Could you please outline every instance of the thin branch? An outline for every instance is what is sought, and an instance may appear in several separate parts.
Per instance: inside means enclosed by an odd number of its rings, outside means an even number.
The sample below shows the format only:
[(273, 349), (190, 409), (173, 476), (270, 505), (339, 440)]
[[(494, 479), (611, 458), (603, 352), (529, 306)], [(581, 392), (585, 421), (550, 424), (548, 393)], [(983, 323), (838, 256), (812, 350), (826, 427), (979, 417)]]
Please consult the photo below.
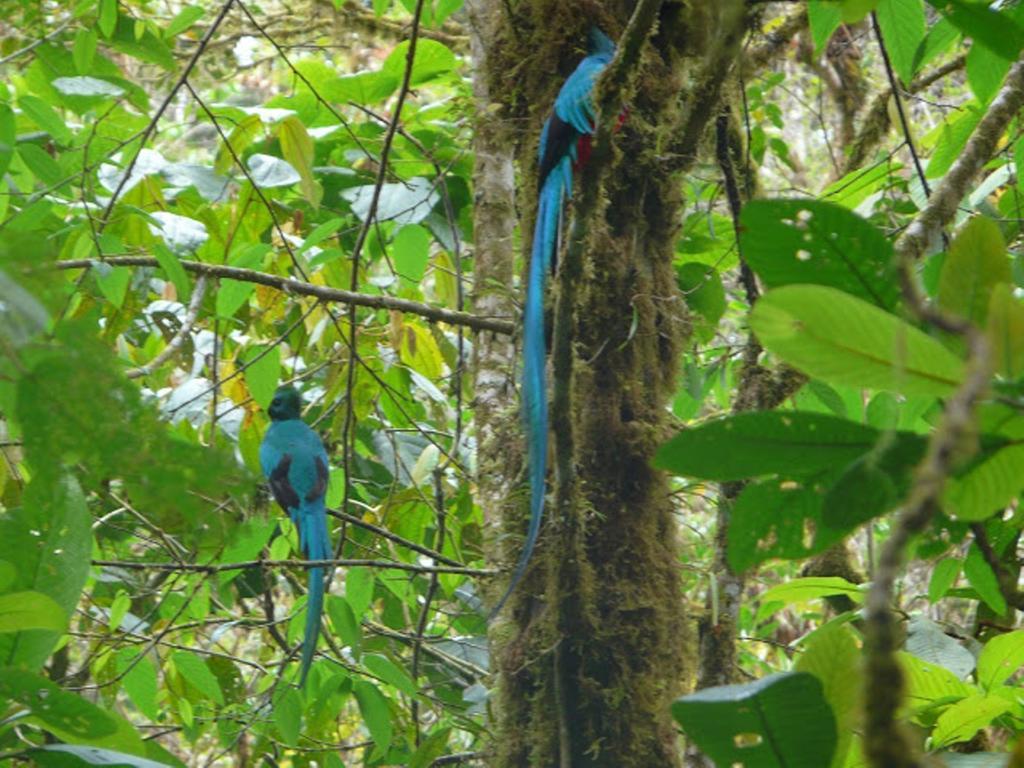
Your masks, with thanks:
[(196, 282), (186, 315), (179, 329), (162, 351), (147, 364), (128, 370), (125, 374), (127, 378), (132, 379), (147, 376), (162, 365), (173, 356), (182, 345), (187, 337), (191, 334), (206, 292), (207, 282), (207, 277), (203, 274)]
[[(379, 309), (394, 310), (423, 317), (429, 320), (464, 326), (479, 331), (488, 331), (508, 335), (514, 332), (515, 326), (511, 321), (495, 318), (479, 317), (468, 312), (459, 312), (404, 299), (382, 295), (366, 294), (304, 282), (293, 278), (273, 275), (255, 270), (186, 260), (178, 260), (186, 271), (217, 278), (225, 278), (267, 286), (290, 294), (310, 296), (325, 301)], [(104, 259), (104, 263), (113, 266), (131, 266), (156, 267), (160, 265), (155, 258), (139, 256), (119, 256)], [(57, 261), (53, 266), (58, 269), (88, 269), (94, 260), (78, 259)]]
[(1018, 61), (1011, 69), (1002, 88), (963, 151), (937, 187), (928, 202), (894, 246), (901, 266), (901, 283), (905, 301), (913, 313), (929, 324), (965, 338), (968, 352), (964, 383), (946, 402), (942, 418), (915, 473), (913, 486), (880, 554), (875, 576), (866, 601), (867, 700), (871, 703), (866, 712), (865, 751), (877, 768), (918, 768), (921, 764), (895, 719), (904, 693), (902, 672), (895, 655), (899, 642), (896, 618), (890, 605), (896, 579), (902, 566), (905, 548), (911, 538), (926, 527), (940, 507), (940, 498), (955, 461), (973, 433), (975, 409), (990, 385), (991, 348), (984, 333), (962, 318), (950, 316), (925, 302), (916, 283), (915, 264), (926, 249), (930, 234), (941, 230), (953, 217), (970, 184), (992, 154), (1011, 119), (1024, 105), (1024, 61)]
[(254, 560), (229, 563), (207, 564), (196, 564), (101, 560), (95, 559), (91, 561), (93, 566), (120, 568), (130, 570), (156, 570), (160, 571), (216, 573), (228, 571), (280, 567), (292, 567), (305, 569), (319, 567), (367, 567), (427, 574), (436, 573), (447, 573), (479, 577), (495, 575), (498, 569), (483, 569), (442, 565), (428, 566), (400, 562), (365, 559), (329, 559), (317, 560), (295, 559), (271, 560)]

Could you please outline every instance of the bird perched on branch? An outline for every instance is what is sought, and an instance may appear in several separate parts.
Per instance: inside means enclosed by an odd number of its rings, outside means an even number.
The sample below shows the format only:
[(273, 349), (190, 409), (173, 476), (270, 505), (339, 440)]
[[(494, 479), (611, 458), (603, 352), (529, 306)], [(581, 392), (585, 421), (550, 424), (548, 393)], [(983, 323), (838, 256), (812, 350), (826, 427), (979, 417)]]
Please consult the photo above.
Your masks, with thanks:
[(545, 369), (546, 355), (543, 310), (547, 274), (552, 270), (557, 249), (565, 202), (571, 196), (573, 171), (588, 160), (595, 116), (592, 97), (596, 81), (615, 54), (615, 44), (596, 27), (590, 29), (588, 52), (562, 86), (556, 98), (553, 110), (543, 126), (539, 147), (539, 192), (524, 312), (522, 401), (528, 448), (530, 495), (530, 518), (525, 544), (506, 591), (489, 615), (494, 617), (502, 608), (524, 573), (536, 543), (543, 514), (547, 457), (548, 412)]
[[(328, 482), (328, 456), (318, 434), (301, 420), (301, 397), (296, 389), (285, 386), (276, 391), (268, 410), (272, 422), (261, 443), (259, 453), (261, 468), (275, 499), (288, 514), (298, 533), (302, 552), (310, 561), (331, 559), (331, 548), (327, 528), (325, 498)], [(308, 601), (300, 671), (300, 686), (304, 686), (316, 646), (320, 627), (324, 596), (324, 569), (320, 567), (308, 568)]]

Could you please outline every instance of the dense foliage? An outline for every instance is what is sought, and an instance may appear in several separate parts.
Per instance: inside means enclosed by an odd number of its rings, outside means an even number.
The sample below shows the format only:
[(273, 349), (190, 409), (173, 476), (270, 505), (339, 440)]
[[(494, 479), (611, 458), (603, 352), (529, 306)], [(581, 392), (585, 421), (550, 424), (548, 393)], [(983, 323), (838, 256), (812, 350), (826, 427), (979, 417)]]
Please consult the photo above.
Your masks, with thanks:
[[(489, 646), (481, 586), (495, 573), (485, 559), (484, 513), (473, 494), (477, 436), (472, 369), (476, 334), (512, 335), (516, 318), (473, 315), (474, 238), (472, 62), (463, 0), (340, 2), (96, 0), (7, 2), (0, 48), (0, 728), (0, 757), (50, 765), (405, 765), (417, 768), (482, 760), (488, 744)], [(750, 3), (751, 62), (734, 90), (742, 144), (743, 207), (726, 203), (737, 183), (715, 158), (712, 134), (687, 182), (674, 264), (692, 328), (672, 412), (681, 430), (659, 450), (656, 466), (675, 474), (686, 594), (663, 596), (715, 617), (724, 577), (740, 585), (737, 683), (682, 697), (672, 710), (688, 739), (720, 765), (861, 767), (864, 757), (865, 599), (900, 513), (929, 503), (896, 578), (906, 696), (899, 714), (922, 749), (984, 753), (950, 765), (1003, 766), (1024, 725), (1017, 674), (1024, 661), (1017, 505), (1024, 474), (1024, 271), (1019, 257), (1024, 189), (1016, 162), (1024, 150), (1019, 113), (996, 128), (982, 174), (954, 191), (955, 221), (932, 221), (919, 252), (908, 256), (899, 239), (972, 153), (1024, 44), (1024, 4), (894, 0), (814, 2), (763, 62), (752, 51), (793, 13), (788, 4)], [(260, 486), (258, 450), (275, 386), (295, 381), (332, 459), (327, 501), (336, 556), (319, 653), (305, 688), (296, 686), (307, 582), (295, 530)], [(510, 451), (520, 451), (515, 399), (510, 391), (503, 423)]]

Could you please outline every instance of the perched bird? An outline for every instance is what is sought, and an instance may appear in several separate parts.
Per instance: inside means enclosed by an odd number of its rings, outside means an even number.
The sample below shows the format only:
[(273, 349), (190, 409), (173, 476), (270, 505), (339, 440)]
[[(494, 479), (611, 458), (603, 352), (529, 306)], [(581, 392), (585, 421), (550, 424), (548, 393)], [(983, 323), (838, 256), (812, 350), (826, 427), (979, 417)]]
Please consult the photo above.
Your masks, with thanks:
[(530, 518), (525, 544), (506, 591), (489, 615), (491, 619), (499, 612), (524, 574), (538, 536), (543, 513), (547, 457), (548, 412), (545, 369), (546, 355), (543, 310), (547, 274), (553, 267), (565, 201), (572, 193), (573, 170), (588, 159), (594, 124), (593, 90), (598, 77), (614, 56), (615, 44), (596, 27), (590, 30), (588, 52), (562, 86), (556, 98), (553, 111), (543, 126), (539, 147), (539, 193), (524, 311), (522, 403), (527, 438), (530, 492)]
[[(320, 438), (300, 417), (301, 399), (298, 391), (286, 385), (276, 390), (268, 411), (272, 422), (261, 443), (259, 453), (261, 468), (268, 481), (275, 499), (288, 514), (298, 532), (302, 552), (309, 560), (324, 560), (332, 557), (326, 519), (325, 496), (328, 483), (328, 457)], [(309, 568), (307, 612), (300, 670), (300, 686), (304, 685), (316, 646), (320, 627), (324, 596), (324, 569), (320, 567)]]

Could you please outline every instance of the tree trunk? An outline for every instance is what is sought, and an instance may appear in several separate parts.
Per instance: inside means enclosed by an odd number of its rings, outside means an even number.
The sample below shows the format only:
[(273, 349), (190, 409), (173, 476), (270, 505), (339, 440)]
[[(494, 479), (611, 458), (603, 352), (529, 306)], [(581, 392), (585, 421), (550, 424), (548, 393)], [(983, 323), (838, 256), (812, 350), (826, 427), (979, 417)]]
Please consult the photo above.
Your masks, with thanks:
[[(491, 704), (496, 736), (491, 765), (503, 768), (533, 766), (642, 768), (679, 765), (680, 755), (669, 703), (686, 688), (696, 649), (680, 590), (680, 557), (667, 478), (649, 465), (656, 448), (669, 434), (666, 405), (674, 392), (680, 352), (690, 324), (678, 291), (673, 263), (676, 234), (682, 216), (681, 173), (693, 161), (741, 36), (744, 5), (736, 2), (662, 5), (658, 30), (644, 46), (628, 92), (629, 116), (614, 140), (615, 149), (594, 214), (578, 222), (584, 233), (583, 260), (563, 260), (552, 307), (559, 303), (554, 356), (559, 357), (559, 334), (569, 339), (565, 366), (555, 362), (556, 393), (552, 405), (557, 494), (549, 494), (541, 540), (531, 568), (491, 633), (496, 692)], [(617, 40), (633, 12), (633, 3), (535, 0), (514, 6), (498, 5), (502, 23), (492, 30), (474, 29), (489, 40), (485, 65), (490, 93), (504, 98), (500, 113), (514, 141), (522, 175), (522, 233), (532, 232), (538, 133), (559, 87), (585, 53), (588, 25), (596, 23)], [(526, 491), (516, 490), (516, 518), (505, 525), (508, 532), (525, 531)], [(510, 441), (520, 442), (518, 423), (508, 423)], [(683, 88), (703, 76), (690, 96)], [(529, 253), (529, 237), (523, 236), (523, 251)]]

